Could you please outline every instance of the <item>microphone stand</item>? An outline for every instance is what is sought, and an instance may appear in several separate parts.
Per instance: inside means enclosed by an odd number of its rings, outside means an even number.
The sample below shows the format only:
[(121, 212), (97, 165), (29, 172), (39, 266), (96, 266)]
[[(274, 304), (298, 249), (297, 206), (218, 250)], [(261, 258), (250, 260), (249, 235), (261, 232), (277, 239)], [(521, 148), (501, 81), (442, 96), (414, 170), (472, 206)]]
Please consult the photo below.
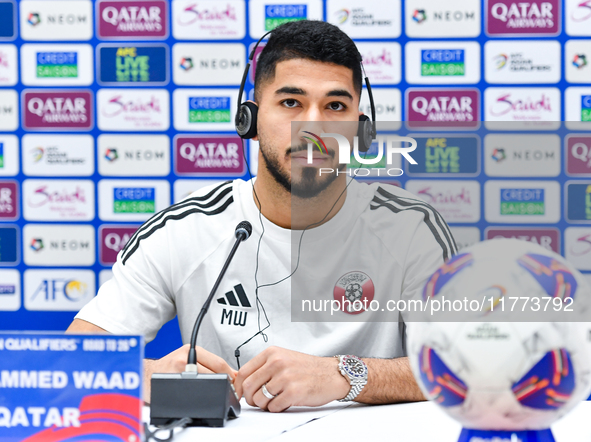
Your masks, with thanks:
[(200, 326), (215, 294), (241, 242), (248, 239), (252, 231), (251, 224), (243, 220), (236, 228), (236, 241), (215, 283), (196, 320), (191, 337), (191, 342), (187, 365), (183, 373), (165, 374), (153, 374), (151, 380), (151, 400), (150, 421), (151, 425), (169, 425), (184, 419), (187, 426), (201, 426), (222, 427), (227, 419), (237, 417), (241, 411), (240, 402), (233, 385), (233, 381), (228, 374), (197, 374), (197, 357), (195, 347)]

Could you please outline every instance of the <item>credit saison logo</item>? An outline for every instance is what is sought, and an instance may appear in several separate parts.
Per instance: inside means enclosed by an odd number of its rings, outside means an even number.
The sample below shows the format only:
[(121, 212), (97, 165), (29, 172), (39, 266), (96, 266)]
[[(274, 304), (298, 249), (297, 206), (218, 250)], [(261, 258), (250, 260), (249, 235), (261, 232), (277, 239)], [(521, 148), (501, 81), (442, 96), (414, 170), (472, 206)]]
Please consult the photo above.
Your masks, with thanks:
[(3, 169), (4, 167), (4, 143), (2, 142), (0, 142), (0, 169)]
[(99, 1), (99, 35), (103, 37), (165, 37), (167, 34), (166, 26), (167, 20), (167, 5), (165, 1), (161, 0), (153, 1)]
[(421, 50), (421, 76), (463, 76), (465, 73), (465, 66), (464, 59), (465, 51), (462, 49), (427, 49), (425, 50)]
[(501, 215), (528, 215), (537, 216), (545, 214), (545, 189), (541, 188), (501, 188), (500, 192), (501, 202), (500, 208), (501, 212)]
[(101, 46), (99, 50), (100, 56), (100, 74), (99, 81), (102, 83), (162, 83), (167, 81), (167, 60), (166, 47), (160, 46), (136, 45), (138, 46)]
[(36, 52), (36, 63), (37, 61), (36, 72), (37, 78), (78, 78), (78, 54), (75, 52)]
[(308, 16), (307, 5), (305, 4), (295, 4), (291, 5), (283, 4), (278, 5), (265, 5), (265, 30), (269, 31), (274, 29), (282, 24), (293, 21), (306, 20)]
[(574, 68), (581, 69), (584, 67), (588, 64), (586, 54), (575, 54), (572, 61), (572, 65), (576, 67)]
[(151, 187), (134, 188), (130, 187), (124, 188), (116, 187), (113, 189), (114, 201), (114, 213), (123, 213), (121, 214), (138, 213), (144, 214), (147, 213), (155, 213), (155, 188)]
[(581, 98), (581, 121), (584, 122), (591, 122), (591, 95), (582, 95)]
[(189, 97), (189, 111), (188, 113), (189, 123), (214, 123), (229, 122), (231, 121), (230, 110), (230, 97), (213, 97)]

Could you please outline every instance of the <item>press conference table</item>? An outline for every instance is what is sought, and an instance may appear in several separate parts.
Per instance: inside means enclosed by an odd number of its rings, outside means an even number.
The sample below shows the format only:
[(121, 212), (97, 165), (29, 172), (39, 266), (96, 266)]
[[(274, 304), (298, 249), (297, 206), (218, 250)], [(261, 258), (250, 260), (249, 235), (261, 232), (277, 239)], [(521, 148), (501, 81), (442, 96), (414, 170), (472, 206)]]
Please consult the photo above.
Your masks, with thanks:
[[(462, 428), (457, 422), (450, 418), (433, 403), (428, 402), (375, 406), (367, 406), (359, 404), (343, 404), (336, 402), (317, 408), (298, 407), (279, 414), (270, 413), (248, 406), (242, 399), (242, 412), (239, 418), (227, 422), (225, 428), (190, 428), (176, 431), (174, 442), (204, 441), (221, 442), (250, 442), (275, 441), (280, 442), (364, 440), (390, 440), (400, 442), (456, 442)], [(591, 442), (591, 401), (584, 401), (566, 416), (551, 427), (557, 442)], [(150, 409), (144, 408), (144, 417), (147, 421)], [(159, 433), (160, 438), (165, 433)]]

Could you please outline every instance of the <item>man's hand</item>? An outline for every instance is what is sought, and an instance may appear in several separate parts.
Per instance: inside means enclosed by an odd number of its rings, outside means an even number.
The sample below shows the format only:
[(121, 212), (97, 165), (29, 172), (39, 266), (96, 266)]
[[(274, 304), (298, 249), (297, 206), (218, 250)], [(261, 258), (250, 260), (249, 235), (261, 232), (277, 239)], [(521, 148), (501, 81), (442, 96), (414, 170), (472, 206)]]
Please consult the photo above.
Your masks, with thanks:
[[(350, 389), (350, 383), (338, 372), (338, 359), (313, 356), (277, 347), (269, 347), (251, 360), (239, 370), (234, 384), (239, 398), (243, 395), (249, 405), (273, 412), (281, 412), (292, 406), (320, 406), (337, 399), (342, 399), (347, 395)], [(268, 399), (261, 390), (264, 383), (269, 393), (276, 396), (272, 399)]]
[[(184, 371), (187, 363), (188, 355), (190, 344), (187, 344), (158, 360), (144, 360), (144, 400), (149, 403), (151, 395), (151, 377), (153, 373), (179, 373)], [(230, 367), (222, 358), (197, 346), (196, 348), (198, 360), (198, 373), (225, 373), (229, 375), (232, 380), (236, 377), (237, 372)]]

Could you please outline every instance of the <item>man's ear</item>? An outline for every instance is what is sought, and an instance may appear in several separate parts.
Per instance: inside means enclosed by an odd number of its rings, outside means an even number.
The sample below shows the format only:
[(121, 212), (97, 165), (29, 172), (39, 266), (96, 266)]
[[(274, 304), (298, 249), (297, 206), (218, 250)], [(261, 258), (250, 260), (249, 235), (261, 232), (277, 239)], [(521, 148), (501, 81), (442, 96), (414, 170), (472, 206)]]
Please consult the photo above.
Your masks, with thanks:
[[(257, 133), (254, 137), (250, 138), (254, 141), (259, 141), (258, 138), (258, 130)], [(258, 103), (257, 103), (253, 100), (246, 100), (249, 102), (254, 103), (258, 108)]]

